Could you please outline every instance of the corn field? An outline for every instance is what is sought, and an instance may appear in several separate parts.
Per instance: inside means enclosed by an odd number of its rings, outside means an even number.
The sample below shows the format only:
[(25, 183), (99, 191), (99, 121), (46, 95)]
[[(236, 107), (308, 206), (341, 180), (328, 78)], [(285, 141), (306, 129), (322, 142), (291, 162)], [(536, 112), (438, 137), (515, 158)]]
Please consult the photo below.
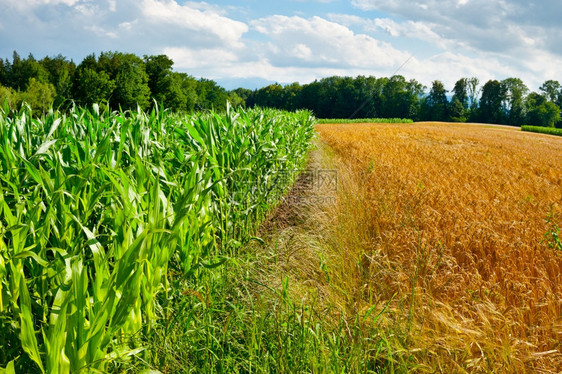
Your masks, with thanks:
[(148, 331), (157, 317), (159, 297), (171, 291), (170, 272), (196, 280), (202, 272), (212, 271), (251, 237), (258, 225), (294, 180), (295, 174), (280, 171), (298, 170), (304, 163), (313, 133), (313, 118), (309, 112), (289, 113), (271, 110), (228, 110), (223, 114), (181, 115), (159, 110), (114, 112), (102, 111), (96, 106), (91, 109), (75, 108), (65, 114), (51, 111), (37, 120), (25, 105), (18, 113), (0, 112), (0, 330), (0, 365), (8, 372), (38, 372), (57, 373), (105, 371), (109, 361), (139, 354), (144, 348), (135, 343), (134, 335)]

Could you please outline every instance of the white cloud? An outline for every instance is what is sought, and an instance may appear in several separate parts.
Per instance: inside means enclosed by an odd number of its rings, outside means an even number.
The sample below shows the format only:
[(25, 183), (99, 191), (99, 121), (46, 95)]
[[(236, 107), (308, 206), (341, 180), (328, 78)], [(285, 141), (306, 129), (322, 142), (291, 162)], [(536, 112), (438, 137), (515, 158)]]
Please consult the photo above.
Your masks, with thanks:
[(441, 37), (435, 32), (433, 30), (434, 25), (427, 23), (410, 21), (399, 23), (389, 18), (376, 18), (372, 23), (376, 28), (380, 28), (384, 30), (394, 37), (407, 37), (426, 41), (434, 44), (445, 49), (447, 41)]
[(3, 0), (4, 4), (5, 5), (11, 8), (14, 8), (20, 11), (25, 11), (44, 5), (50, 5), (52, 6), (61, 4), (66, 5), (70, 7), (75, 5), (80, 0)]
[[(433, 0), (400, 1), (384, 0), (352, 0), (353, 6), (365, 11), (375, 10), (389, 14), (393, 18), (384, 23), (378, 21), (379, 25), (395, 36), (415, 37), (415, 33), (422, 39), (442, 49), (458, 55), (472, 56), (480, 66), (487, 66), (486, 62), (490, 59), (501, 62), (505, 68), (498, 70), (505, 72), (510, 71), (518, 77), (522, 77), (532, 71), (535, 75), (529, 77), (529, 84), (535, 89), (537, 80), (552, 79), (560, 79), (552, 67), (562, 59), (562, 47), (560, 40), (562, 29), (559, 19), (560, 14), (559, 5), (553, 1), (521, 0), (459, 0), (455, 1)], [(423, 27), (411, 34), (415, 29), (414, 23)], [(395, 19), (411, 20), (397, 24)]]
[(98, 5), (86, 2), (85, 3), (81, 3), (76, 5), (74, 9), (78, 14), (79, 15), (87, 18), (91, 18), (93, 20), (98, 14), (98, 20), (101, 20), (103, 16), (103, 12), (100, 10)]
[(191, 3), (180, 5), (175, 0), (143, 0), (140, 4), (141, 9), (146, 22), (161, 26), (163, 24), (193, 31), (202, 32), (216, 36), (224, 42), (236, 46), (241, 46), (240, 37), (248, 31), (248, 26), (245, 24), (220, 15), (211, 8), (207, 7), (197, 8)]
[(389, 76), (406, 61), (398, 73), (419, 80), (428, 86), (434, 78), (441, 80), (449, 87), (461, 76), (476, 76), (482, 80), (502, 79), (508, 76), (520, 77), (534, 90), (546, 79), (562, 79), (559, 68), (562, 64), (562, 30), (559, 7), (554, 1), (522, 0), (352, 0), (353, 5), (366, 13), (332, 14), (324, 18), (310, 15), (326, 12), (321, 10), (343, 11), (346, 2), (330, 0), (291, 0), (292, 8), (280, 1), (266, 6), (256, 2), (242, 4), (226, 1), (132, 0), (1, 0), (0, 50), (3, 57), (9, 57), (14, 49), (24, 55), (30, 52), (39, 57), (61, 53), (79, 62), (87, 53), (116, 50), (135, 53), (139, 55), (166, 53), (176, 62), (176, 69), (212, 79), (241, 78), (259, 78), (287, 83), (297, 81), (304, 83), (330, 75), (364, 75)]
[(297, 58), (299, 58), (303, 60), (310, 60), (313, 56), (312, 50), (307, 46), (305, 44), (299, 43), (297, 44), (296, 44), (292, 52), (293, 55)]
[(535, 39), (537, 26), (542, 29), (549, 24), (553, 24), (560, 29), (559, 25), (550, 20), (553, 7), (542, 3), (538, 7), (533, 1), (479, 0), (464, 0), (454, 1), (432, 0), (403, 1), (381, 0), (353, 0), (352, 3), (358, 8), (364, 10), (376, 10), (389, 13), (393, 15), (427, 25), (433, 32), (439, 35), (444, 39), (472, 47), (478, 50), (511, 54), (520, 49), (533, 46), (530, 42)]
[(547, 51), (538, 51), (531, 55), (525, 56), (525, 58), (520, 59), (521, 67), (515, 76), (519, 77), (534, 89), (538, 88), (543, 82), (549, 79), (559, 80), (561, 79), (560, 68), (562, 65), (562, 57)]
[(131, 31), (135, 26), (138, 22), (138, 20), (134, 20), (136, 21), (128, 22), (123, 22), (118, 25), (118, 28), (125, 31)]
[(105, 30), (104, 28), (94, 25), (89, 25), (85, 27), (85, 29), (94, 33), (102, 37), (106, 37), (110, 38), (115, 39), (119, 36), (118, 35), (115, 31)]
[(369, 19), (351, 15), (337, 14), (330, 14), (328, 19), (350, 27), (355, 25), (360, 27), (366, 32), (377, 32), (382, 31), (394, 38), (400, 38), (404, 37), (428, 42), (442, 49), (449, 47), (452, 41), (443, 38), (433, 31), (434, 24), (412, 21), (398, 22), (390, 18), (381, 18)]
[(271, 41), (270, 45), (265, 45), (265, 55), (279, 66), (302, 66), (305, 62), (310, 66), (323, 66), (329, 68), (385, 68), (390, 69), (408, 58), (408, 54), (398, 50), (365, 34), (356, 34), (345, 26), (319, 17), (314, 17), (307, 19), (300, 17), (277, 16), (263, 18), (252, 22), (252, 26), (259, 32), (269, 37)]
[[(432, 80), (441, 80), (450, 90), (460, 77), (478, 77), (483, 83), (489, 79), (502, 79), (512, 76), (521, 77), (535, 90), (544, 80), (545, 74), (555, 73), (559, 60), (543, 54), (524, 63), (506, 60), (506, 55), (481, 51), (456, 40), (443, 38), (433, 30), (433, 26), (430, 22), (411, 21), (399, 22), (389, 18), (365, 19), (357, 16), (345, 15), (330, 15), (330, 21), (317, 17), (310, 18), (277, 16), (262, 18), (251, 23), (253, 29), (266, 36), (269, 41), (260, 45), (261, 52), (252, 57), (252, 62), (239, 62), (222, 68), (233, 77), (257, 77), (287, 83), (298, 80), (304, 83), (329, 75), (364, 75), (389, 76), (406, 61), (408, 62), (397, 72), (409, 79), (416, 79), (430, 87)], [(397, 39), (406, 38), (423, 40), (436, 46), (442, 50), (426, 58), (411, 57), (407, 51), (400, 50), (369, 35), (356, 33), (351, 30), (351, 26), (360, 26), (364, 31), (384, 32)], [(547, 70), (543, 62), (543, 73), (538, 72), (527, 73), (534, 66), (541, 65), (540, 58), (551, 59)], [(225, 76), (216, 71), (218, 79)], [(512, 33), (523, 32), (519, 29), (513, 29)]]
[(188, 48), (176, 47), (167, 47), (162, 49), (162, 52), (173, 60), (176, 68), (185, 69), (199, 69), (207, 67), (221, 67), (230, 66), (238, 60), (238, 57), (232, 52), (222, 49), (206, 49), (196, 50)]
[(111, 12), (115, 12), (117, 8), (116, 0), (108, 0), (109, 8), (109, 9)]
[(244, 62), (239, 61), (235, 63), (217, 66), (216, 64), (208, 66), (204, 69), (198, 70), (190, 70), (191, 74), (218, 80), (245, 79), (260, 79), (266, 81), (274, 81), (283, 84), (297, 82), (302, 84), (309, 83), (320, 78), (337, 75), (342, 76), (347, 76), (368, 75), (373, 74), (373, 70), (368, 69), (354, 68), (312, 67), (304, 65), (300, 66), (280, 66), (266, 58), (260, 58), (255, 60)]
[(484, 58), (481, 56), (470, 57), (460, 54), (449, 52), (443, 52), (423, 60), (415, 60), (407, 64), (403, 70), (403, 74), (414, 77), (429, 87), (432, 81), (439, 80), (443, 82), (448, 89), (452, 89), (456, 81), (462, 77), (477, 77), (482, 82), (492, 79), (500, 79), (515, 75), (516, 71), (505, 67), (499, 60), (492, 58)]

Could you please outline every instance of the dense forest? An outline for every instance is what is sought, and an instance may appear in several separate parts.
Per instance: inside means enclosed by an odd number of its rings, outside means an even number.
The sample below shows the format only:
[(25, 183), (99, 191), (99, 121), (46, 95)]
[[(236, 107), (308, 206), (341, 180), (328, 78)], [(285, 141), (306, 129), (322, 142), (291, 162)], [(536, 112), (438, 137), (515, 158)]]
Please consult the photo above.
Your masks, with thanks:
[(61, 55), (36, 60), (32, 54), (23, 59), (14, 51), (12, 59), (0, 59), (0, 101), (14, 110), (25, 100), (35, 111), (41, 112), (52, 106), (63, 109), (75, 103), (82, 105), (104, 103), (112, 109), (149, 108), (157, 102), (170, 109), (189, 112), (208, 109), (224, 110), (227, 100), (232, 106), (269, 107), (288, 110), (311, 109), (318, 118), (406, 118), (414, 120), (497, 123), (517, 126), (524, 125), (562, 127), (560, 112), (562, 105), (562, 86), (558, 81), (548, 80), (539, 88), (539, 92), (531, 92), (521, 79), (490, 80), (481, 86), (478, 78), (460, 78), (449, 92), (441, 81), (434, 81), (429, 89), (414, 79), (408, 80), (400, 75), (378, 78), (370, 76), (346, 77), (333, 76), (302, 85), (298, 83), (286, 85), (274, 84), (255, 90), (243, 88), (227, 91), (212, 80), (195, 78), (187, 74), (173, 71), (173, 61), (165, 55), (139, 57), (131, 53), (103, 52), (97, 57), (93, 54), (88, 56), (78, 65)]
[(142, 110), (151, 107), (156, 101), (174, 110), (191, 112), (195, 110), (213, 109), (220, 110), (225, 108), (228, 100), (234, 105), (241, 105), (240, 99), (231, 95), (214, 81), (205, 79), (196, 79), (188, 74), (172, 71), (173, 61), (164, 55), (139, 57), (133, 54), (116, 52), (103, 52), (97, 57), (93, 54), (88, 56), (78, 65), (60, 55), (37, 60), (31, 54), (26, 58), (22, 58), (14, 51), (12, 61), (0, 59), (0, 100), (14, 110), (25, 100), (35, 111), (43, 111), (51, 106), (62, 109), (75, 103), (79, 105), (89, 105), (93, 103), (104, 103), (112, 109), (136, 109), (138, 105)]
[(415, 80), (406, 80), (402, 75), (396, 75), (389, 78), (360, 77), (328, 77), (302, 86), (296, 83), (284, 86), (275, 84), (253, 91), (239, 89), (234, 91), (243, 98), (248, 106), (264, 106), (292, 110), (300, 108), (310, 108), (319, 118), (407, 118), (417, 121), (431, 121), (478, 122), (504, 124), (518, 126), (525, 124), (540, 126), (560, 126), (560, 107), (562, 107), (562, 86), (558, 81), (549, 80), (540, 87), (540, 93), (532, 92), (519, 78), (509, 78), (501, 81), (490, 80), (481, 87), (478, 78), (461, 78), (456, 82), (452, 91), (448, 92), (441, 81), (434, 81), (430, 89)]

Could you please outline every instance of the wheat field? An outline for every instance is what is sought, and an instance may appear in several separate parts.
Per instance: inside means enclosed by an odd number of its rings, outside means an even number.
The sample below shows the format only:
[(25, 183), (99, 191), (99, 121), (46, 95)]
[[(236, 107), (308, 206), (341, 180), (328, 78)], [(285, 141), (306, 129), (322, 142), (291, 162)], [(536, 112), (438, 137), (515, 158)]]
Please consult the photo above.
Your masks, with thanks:
[(562, 137), (524, 133), (507, 127), (461, 124), (415, 123), (411, 124), (322, 124), (317, 126), (321, 141), (332, 148), (339, 175), (338, 200), (332, 219), (340, 228), (332, 236), (343, 254), (332, 266), (341, 272), (339, 291), (348, 310), (364, 312), (372, 305), (387, 305), (383, 319), (378, 321), (395, 348), (410, 369), (429, 372), (562, 372), (562, 249), (557, 233), (562, 224)]

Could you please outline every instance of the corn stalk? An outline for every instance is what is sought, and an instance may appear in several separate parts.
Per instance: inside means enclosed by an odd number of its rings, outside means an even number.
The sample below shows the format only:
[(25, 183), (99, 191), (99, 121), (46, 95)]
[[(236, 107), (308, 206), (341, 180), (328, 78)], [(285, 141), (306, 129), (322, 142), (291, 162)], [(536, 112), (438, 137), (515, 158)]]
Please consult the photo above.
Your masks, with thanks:
[(96, 105), (91, 109), (75, 108), (66, 114), (51, 111), (40, 118), (34, 118), (28, 106), (15, 113), (0, 112), (0, 329), (0, 364), (10, 371), (59, 373), (105, 371), (110, 360), (125, 359), (142, 351), (133, 338), (139, 332), (149, 330), (157, 317), (160, 295), (165, 295), (173, 285), (169, 280), (170, 266), (185, 276), (196, 280), (202, 272), (218, 266), (252, 235), (259, 223), (294, 180), (279, 177), (280, 171), (298, 169), (304, 161), (313, 132), (313, 119), (308, 112), (290, 113), (269, 110), (233, 111), (186, 116), (158, 110), (151, 111), (101, 112)]

